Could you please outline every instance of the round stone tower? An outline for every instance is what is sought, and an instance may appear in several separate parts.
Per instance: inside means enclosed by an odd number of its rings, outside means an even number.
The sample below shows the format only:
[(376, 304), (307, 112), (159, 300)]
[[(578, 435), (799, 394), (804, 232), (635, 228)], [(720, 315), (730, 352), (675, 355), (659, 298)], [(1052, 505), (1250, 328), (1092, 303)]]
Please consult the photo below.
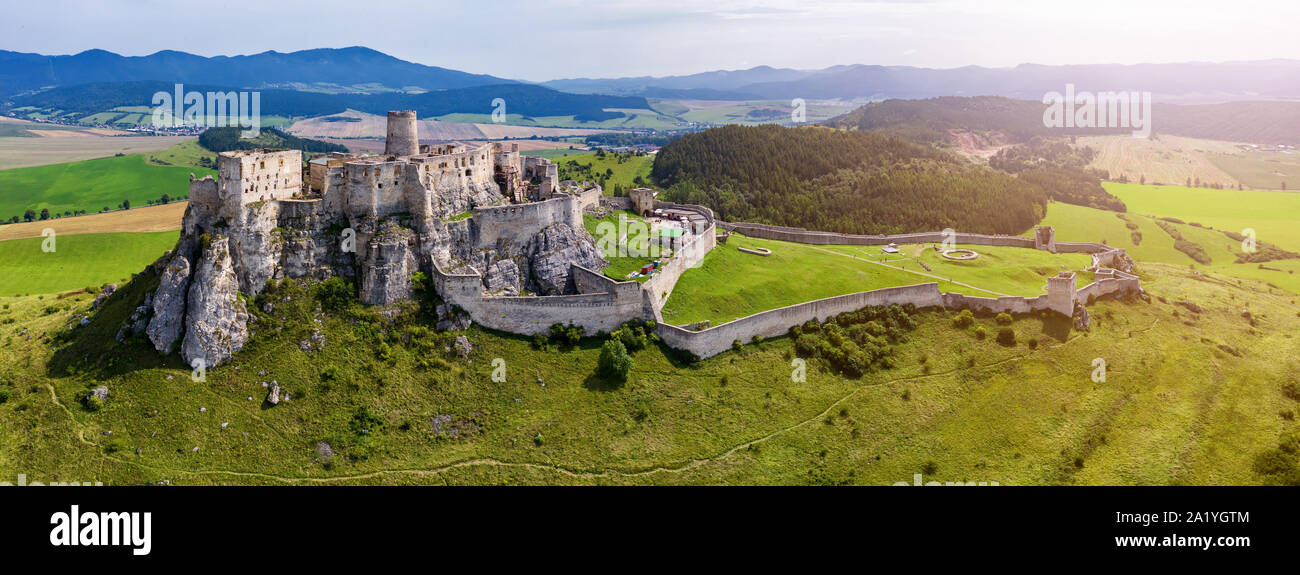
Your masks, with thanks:
[(389, 111), (387, 117), (387, 130), (385, 150), (386, 154), (399, 156), (413, 156), (419, 153), (417, 122), (416, 113), (412, 110), (405, 110), (401, 111)]

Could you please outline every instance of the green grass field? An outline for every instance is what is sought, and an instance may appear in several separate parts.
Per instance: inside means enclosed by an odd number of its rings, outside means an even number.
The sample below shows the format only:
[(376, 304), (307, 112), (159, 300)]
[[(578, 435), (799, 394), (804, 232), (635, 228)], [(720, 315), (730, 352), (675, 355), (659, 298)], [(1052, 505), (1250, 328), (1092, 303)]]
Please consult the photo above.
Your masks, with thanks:
[[(627, 281), (630, 273), (638, 271), (646, 264), (651, 262), (655, 258), (629, 255), (621, 257), (605, 257), (609, 264), (603, 271), (605, 275), (619, 281)], [(597, 240), (599, 246), (602, 235), (599, 229), (600, 225), (606, 223), (615, 225), (613, 229), (618, 230), (619, 220), (620, 215), (625, 216), (628, 222), (644, 222), (644, 218), (629, 210), (618, 210), (603, 218), (597, 218), (588, 214), (584, 214), (584, 228)], [(649, 253), (649, 236), (629, 230), (624, 230), (628, 237), (620, 238), (625, 246), (623, 253)], [(639, 282), (647, 281), (650, 276), (642, 276), (633, 279)]]
[[(8, 395), (0, 410), (0, 475), (32, 480), (99, 481), (112, 485), (167, 481), (176, 484), (587, 484), (816, 484), (891, 485), (923, 472), (927, 481), (994, 481), (1004, 485), (1099, 484), (1261, 484), (1271, 480), (1252, 471), (1252, 461), (1298, 424), (1284, 415), (1300, 407), (1282, 392), (1282, 383), (1300, 381), (1300, 323), (1289, 295), (1192, 274), (1182, 266), (1149, 265), (1151, 303), (1101, 300), (1092, 306), (1094, 329), (1086, 334), (1061, 329), (1060, 323), (1027, 316), (1012, 323), (1020, 343), (1007, 347), (952, 327), (948, 312), (920, 312), (918, 327), (895, 346), (898, 365), (853, 380), (810, 361), (806, 381), (792, 381), (789, 338), (777, 338), (689, 366), (654, 347), (636, 353), (629, 382), (614, 387), (593, 376), (600, 340), (585, 340), (574, 349), (534, 350), (527, 339), (471, 329), (472, 363), (450, 356), (441, 364), (421, 368), (419, 362), (442, 354), (425, 350), (423, 336), (394, 329), (376, 336), (343, 316), (323, 315), (326, 349), (308, 355), (296, 345), (311, 330), (313, 299), (296, 294), (269, 319), (286, 331), (262, 330), (231, 365), (208, 370), (206, 381), (194, 382), (176, 357), (162, 358), (143, 340), (117, 345), (112, 335), (157, 279), (124, 288), (86, 328), (74, 328), (66, 345), (47, 342), (38, 334), (56, 334), (89, 306), (89, 294), (61, 300), (0, 297), (0, 387)], [(97, 413), (84, 410), (77, 396), (97, 384), (109, 387), (109, 398)], [(262, 382), (275, 379), (293, 399), (267, 408)], [(1089, 378), (1098, 356), (1109, 365), (1105, 384)], [(493, 358), (505, 358), (506, 381), (492, 382)], [(371, 417), (364, 437), (351, 424), (363, 407)], [(1195, 315), (1171, 302), (1186, 298), (1206, 309)], [(1246, 305), (1259, 321), (1254, 328), (1237, 314)], [(323, 440), (337, 453), (327, 461), (317, 451)], [(989, 318), (976, 320), (990, 332), (999, 327)]]
[(1088, 254), (1056, 254), (1025, 248), (957, 244), (956, 248), (973, 250), (980, 256), (969, 261), (954, 261), (943, 257), (928, 245), (900, 245), (901, 256), (887, 257), (881, 252), (879, 246), (835, 246), (831, 250), (877, 261), (883, 261), (914, 271), (925, 271), (918, 263), (924, 263), (931, 268), (931, 273), (953, 281), (971, 285), (986, 291), (982, 292), (961, 288), (961, 293), (990, 297), (1006, 295), (1033, 297), (1045, 293), (1046, 278), (1067, 270), (1076, 272), (1078, 285), (1082, 286), (1091, 282), (1091, 273), (1082, 271), (1092, 263)]
[(95, 213), (106, 207), (113, 209), (125, 200), (129, 200), (133, 206), (142, 206), (166, 193), (174, 198), (188, 196), (189, 174), (194, 173), (198, 176), (215, 175), (215, 171), (206, 171), (192, 167), (151, 165), (143, 154), (122, 156), (34, 167), (0, 170), (0, 217), (7, 220), (12, 215), (20, 216), (29, 208), (39, 212), (43, 207), (59, 213), (69, 210), (80, 209)]
[[(579, 154), (562, 156), (552, 156), (551, 159), (558, 165), (561, 180), (570, 179), (588, 179), (606, 174), (609, 169), (613, 174), (603, 183), (604, 195), (612, 195), (615, 185), (621, 185), (625, 191), (638, 186), (633, 182), (638, 176), (648, 185), (654, 157), (646, 155), (632, 156), (620, 162), (615, 154), (607, 153), (604, 158), (598, 158), (594, 151)], [(590, 174), (581, 172), (570, 166), (569, 162), (592, 166)]]
[(46, 238), (28, 238), (0, 242), (0, 269), (5, 270), (0, 276), (0, 293), (6, 296), (53, 293), (125, 281), (176, 245), (179, 231), (148, 233), (122, 233), (59, 235), (55, 237), (54, 252), (48, 253), (41, 249)]
[(1246, 228), (1255, 229), (1259, 239), (1293, 251), (1300, 251), (1300, 194), (1249, 190), (1244, 191), (1112, 183), (1107, 182), (1104, 187), (1127, 204), (1129, 212), (1166, 217), (1174, 217), (1189, 222), (1197, 222), (1217, 229), (1239, 233)]
[[(680, 325), (708, 320), (714, 325), (763, 311), (823, 298), (886, 287), (938, 282), (943, 291), (963, 291), (959, 286), (859, 260), (836, 253), (831, 248), (747, 237), (735, 234), (707, 255), (699, 267), (684, 272), (662, 310), (665, 322)], [(767, 257), (740, 252), (738, 247), (771, 249), (773, 253)]]

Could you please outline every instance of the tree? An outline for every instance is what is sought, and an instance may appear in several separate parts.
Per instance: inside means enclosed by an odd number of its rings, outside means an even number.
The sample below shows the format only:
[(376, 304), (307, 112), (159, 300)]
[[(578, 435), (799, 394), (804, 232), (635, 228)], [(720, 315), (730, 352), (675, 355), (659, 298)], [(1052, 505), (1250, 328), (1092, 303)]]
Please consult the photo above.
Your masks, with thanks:
[(169, 194), (164, 193), (158, 201), (162, 204), (168, 204), (171, 200)]
[(603, 344), (598, 361), (598, 372), (601, 376), (619, 381), (625, 381), (632, 365), (632, 359), (621, 341), (610, 339)]
[(32, 222), (36, 217), (36, 212), (32, 209), (27, 209), (24, 214), (23, 219), (28, 222)]
[(50, 213), (48, 208), (43, 208), (40, 213), (40, 220), (44, 221), (50, 219)]
[(131, 208), (131, 204), (129, 200), (129, 199), (125, 200), (124, 199), (123, 205), (122, 203), (123, 209), (128, 210)]

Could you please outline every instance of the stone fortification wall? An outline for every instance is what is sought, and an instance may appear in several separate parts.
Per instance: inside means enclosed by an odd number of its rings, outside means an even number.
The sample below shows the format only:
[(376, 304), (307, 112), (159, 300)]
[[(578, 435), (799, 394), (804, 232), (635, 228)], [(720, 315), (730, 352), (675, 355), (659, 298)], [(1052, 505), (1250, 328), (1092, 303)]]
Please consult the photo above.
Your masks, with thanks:
[(513, 333), (529, 335), (548, 332), (551, 325), (558, 323), (580, 325), (589, 335), (613, 331), (626, 321), (641, 317), (642, 303), (639, 286), (634, 282), (615, 282), (579, 266), (572, 266), (571, 277), (591, 293), (553, 296), (486, 296), (482, 294), (479, 275), (471, 267), (451, 273), (444, 272), (439, 264), (433, 261), (433, 279), (436, 287), (446, 300), (467, 312), (474, 321), (488, 328)]
[(526, 243), (537, 231), (556, 223), (565, 223), (576, 230), (581, 229), (583, 224), (580, 201), (577, 196), (566, 195), (543, 201), (523, 204), (477, 208), (473, 209), (472, 225), (475, 249), (493, 246), (502, 238), (520, 244)]
[(861, 292), (817, 300), (758, 313), (697, 332), (662, 323), (658, 325), (657, 332), (667, 345), (673, 348), (687, 350), (701, 358), (706, 358), (730, 349), (734, 341), (749, 342), (756, 335), (767, 338), (785, 335), (791, 326), (798, 325), (813, 319), (824, 321), (839, 314), (854, 311), (870, 306), (902, 305), (910, 303), (922, 308), (943, 306), (944, 298), (936, 283), (922, 284)]
[(422, 185), (431, 190), (461, 189), (475, 185), (495, 185), (495, 153), (491, 144), (486, 144), (475, 148), (443, 155), (427, 155), (410, 158), (419, 170)]
[(1090, 298), (1099, 298), (1110, 295), (1120, 296), (1138, 293), (1141, 289), (1139, 278), (1135, 275), (1113, 269), (1103, 269), (1097, 271), (1093, 282), (1077, 290), (1077, 298), (1086, 302)]
[[(734, 231), (753, 237), (810, 244), (867, 245), (886, 245), (890, 243), (941, 243), (946, 239), (942, 232), (930, 232), (907, 234), (877, 235), (864, 235), (811, 231), (805, 229), (749, 223), (730, 223), (722, 222), (719, 226), (730, 231)], [(967, 244), (1035, 248), (1035, 239), (1016, 236), (962, 233), (955, 233), (955, 242), (959, 244)]]
[(715, 225), (711, 222), (702, 232), (684, 235), (684, 247), (679, 250), (649, 279), (642, 284), (645, 300), (645, 316), (658, 322), (662, 322), (661, 310), (681, 276), (685, 271), (700, 264), (707, 255), (716, 245)]
[(220, 204), (219, 212), (222, 218), (238, 217), (241, 207), (248, 204), (290, 198), (302, 190), (302, 152), (295, 150), (270, 150), (260, 149), (222, 152), (218, 156), (218, 200)]

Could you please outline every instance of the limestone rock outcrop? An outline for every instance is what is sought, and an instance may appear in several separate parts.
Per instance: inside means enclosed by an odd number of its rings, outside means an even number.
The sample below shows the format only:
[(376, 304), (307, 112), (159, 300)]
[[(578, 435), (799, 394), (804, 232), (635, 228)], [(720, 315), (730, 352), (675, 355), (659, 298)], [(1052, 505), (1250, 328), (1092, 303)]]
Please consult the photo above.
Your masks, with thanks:
[(239, 282), (230, 252), (230, 239), (224, 236), (214, 236), (196, 264), (187, 297), (185, 334), (181, 349), (182, 357), (188, 365), (194, 365), (197, 360), (202, 360), (204, 365), (209, 367), (221, 364), (242, 348), (249, 338), (247, 309), (239, 296)]
[(360, 300), (364, 303), (372, 305), (383, 305), (409, 299), (413, 292), (411, 277), (413, 272), (417, 270), (414, 255), (408, 243), (413, 232), (386, 220), (368, 242), (360, 280)]
[(537, 232), (530, 241), (526, 250), (530, 272), (527, 288), (532, 292), (541, 295), (556, 295), (565, 293), (568, 282), (571, 263), (594, 270), (602, 270), (608, 264), (601, 256), (592, 237), (583, 229), (576, 230), (565, 223), (555, 223)]
[(164, 353), (170, 352), (183, 333), (186, 302), (190, 282), (191, 270), (189, 259), (184, 254), (173, 254), (161, 273), (159, 285), (152, 302), (153, 316), (147, 328), (147, 334), (155, 349)]

